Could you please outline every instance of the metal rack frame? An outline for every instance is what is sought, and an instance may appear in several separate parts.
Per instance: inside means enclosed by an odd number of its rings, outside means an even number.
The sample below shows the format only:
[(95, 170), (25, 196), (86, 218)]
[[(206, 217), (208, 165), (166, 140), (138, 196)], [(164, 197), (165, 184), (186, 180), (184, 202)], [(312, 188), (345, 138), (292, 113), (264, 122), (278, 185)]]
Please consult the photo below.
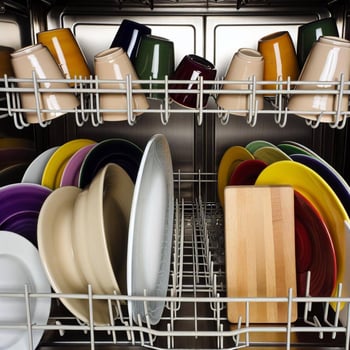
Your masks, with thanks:
[[(0, 106), (0, 118), (11, 117), (17, 129), (22, 129), (30, 125), (25, 121), (25, 112), (36, 112), (38, 117), (40, 126), (45, 127), (52, 122), (43, 120), (42, 113), (49, 112), (40, 106), (41, 93), (61, 93), (68, 92), (76, 94), (80, 101), (80, 107), (70, 110), (53, 110), (57, 112), (74, 114), (77, 126), (83, 126), (86, 122), (90, 122), (97, 127), (105, 122), (100, 114), (111, 112), (127, 112), (127, 119), (130, 126), (134, 125), (137, 121), (134, 112), (159, 115), (161, 123), (165, 126), (171, 117), (176, 117), (176, 115), (190, 112), (195, 115), (199, 126), (203, 124), (203, 119), (208, 114), (217, 116), (223, 125), (227, 124), (230, 118), (234, 117), (236, 113), (247, 112), (246, 122), (253, 128), (260, 117), (273, 114), (276, 124), (283, 128), (287, 125), (289, 117), (299, 114), (309, 115), (311, 119), (305, 119), (307, 125), (316, 129), (322, 122), (323, 113), (333, 115), (333, 121), (327, 124), (332, 128), (343, 129), (350, 115), (350, 111), (341, 111), (340, 102), (344, 96), (350, 96), (350, 81), (344, 81), (343, 76), (339, 81), (323, 82), (311, 81), (305, 82), (288, 80), (284, 81), (257, 81), (254, 77), (246, 81), (214, 81), (204, 80), (201, 75), (197, 80), (185, 81), (171, 80), (166, 77), (164, 80), (132, 80), (131, 76), (127, 76), (125, 80), (116, 81), (125, 88), (113, 89), (100, 88), (101, 83), (115, 83), (115, 80), (101, 80), (97, 76), (86, 79), (81, 78), (58, 80), (40, 79), (33, 73), (32, 79), (24, 79), (10, 78), (6, 76), (0, 80), (0, 94), (5, 103)], [(294, 111), (288, 109), (287, 102), (290, 97), (299, 94), (316, 94), (320, 95), (329, 94), (336, 96), (339, 103), (334, 109), (320, 113), (315, 111)], [(206, 93), (214, 101), (219, 94), (233, 94), (246, 95), (249, 102), (249, 108), (245, 110), (234, 109), (230, 110), (223, 110), (214, 103), (209, 103), (207, 107), (203, 105), (203, 97)], [(141, 94), (160, 93), (164, 94), (164, 99), (160, 100), (157, 108), (141, 110), (133, 109), (132, 102), (133, 94)], [(99, 96), (105, 93), (125, 94), (127, 101), (127, 108), (103, 110), (99, 106)], [(175, 93), (197, 94), (197, 107), (191, 110), (183, 107), (176, 106), (169, 97), (169, 93)], [(31, 93), (35, 96), (36, 106), (31, 109), (21, 108), (20, 93)], [(70, 83), (72, 87), (65, 89), (58, 89), (44, 87), (45, 83), (58, 82)], [(197, 88), (190, 90), (171, 89), (170, 84), (184, 83), (192, 83)], [(264, 98), (269, 102), (268, 107), (258, 108), (256, 102), (256, 96), (267, 95), (275, 97)], [(224, 84), (247, 84), (247, 89), (221, 90)], [(321, 85), (326, 83), (329, 88), (316, 90), (307, 88), (308, 85)], [(269, 84), (275, 84), (277, 89), (267, 90), (262, 87)], [(151, 86), (156, 83), (164, 85), (163, 89), (155, 89)], [(135, 88), (134, 83), (149, 86), (149, 88)], [(18, 87), (19, 82), (31, 85), (31, 87)], [(301, 85), (305, 87), (301, 90), (294, 88)], [(208, 84), (214, 88), (208, 89), (204, 88)]]
[[(225, 273), (223, 227), (223, 211), (216, 203), (206, 202), (200, 193), (204, 185), (216, 185), (216, 173), (183, 173), (179, 171), (173, 175), (180, 188), (187, 181), (192, 181), (199, 189), (199, 196), (192, 202), (185, 202), (181, 197), (181, 190), (176, 194), (174, 224), (172, 263), (167, 296), (161, 299), (149, 296), (104, 295), (95, 294), (89, 285), (85, 294), (45, 294), (31, 293), (28, 286), (23, 286), (23, 293), (0, 293), (0, 298), (22, 298), (25, 305), (26, 321), (21, 324), (0, 324), (0, 330), (11, 329), (27, 330), (29, 343), (32, 344), (32, 332), (38, 329), (45, 330), (45, 335), (40, 346), (58, 346), (66, 343), (64, 335), (70, 335), (69, 344), (76, 346), (86, 344), (93, 350), (101, 344), (118, 347), (127, 345), (138, 346), (154, 349), (187, 349), (192, 348), (223, 349), (238, 349), (264, 343), (276, 344), (287, 349), (304, 344), (322, 347), (326, 344), (349, 349), (350, 345), (350, 320), (341, 313), (350, 313), (350, 297), (342, 296), (342, 286), (339, 285), (337, 296), (324, 298), (309, 296), (307, 291), (305, 296), (294, 297), (291, 289), (286, 297), (272, 298), (228, 298), (225, 294)], [(289, 310), (285, 324), (251, 324), (249, 320), (249, 308), (252, 303), (263, 302), (285, 303)], [(134, 321), (123, 304), (133, 300), (142, 300), (146, 309), (148, 300), (165, 300), (165, 308), (159, 324), (152, 326), (146, 316), (146, 323)], [(60, 308), (59, 298), (75, 298), (89, 300), (90, 324), (84, 324), (71, 315), (56, 313)], [(32, 324), (29, 301), (33, 298), (52, 298), (52, 310), (48, 324)], [(110, 325), (100, 326), (93, 325), (93, 300), (107, 300), (112, 321), (114, 308), (118, 309), (119, 315)], [(226, 303), (242, 303), (246, 305), (245, 321), (238, 319), (236, 324), (229, 324), (226, 315)], [(299, 316), (297, 322), (291, 322), (291, 303), (297, 303)], [(347, 227), (350, 234), (350, 223)], [(344, 305), (343, 312), (340, 305)]]

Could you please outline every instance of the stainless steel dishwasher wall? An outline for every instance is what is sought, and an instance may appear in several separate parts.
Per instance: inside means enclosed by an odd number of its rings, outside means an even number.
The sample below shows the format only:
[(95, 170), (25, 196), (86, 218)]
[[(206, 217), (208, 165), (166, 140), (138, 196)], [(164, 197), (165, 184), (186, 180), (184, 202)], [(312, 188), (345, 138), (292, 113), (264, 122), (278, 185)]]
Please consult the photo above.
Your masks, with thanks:
[[(151, 28), (153, 34), (165, 37), (173, 41), (175, 46), (175, 65), (179, 62), (184, 55), (192, 53), (205, 57), (217, 67), (217, 80), (222, 78), (233, 55), (239, 48), (247, 47), (256, 49), (259, 38), (267, 34), (282, 30), (288, 30), (296, 46), (298, 26), (304, 23), (333, 15), (327, 4), (292, 5), (257, 2), (237, 9), (233, 2), (219, 1), (207, 2), (203, 1), (193, 2), (153, 2), (153, 9), (146, 5), (141, 6), (136, 2), (120, 2), (119, 7), (111, 2), (101, 5), (90, 1), (79, 7), (79, 1), (62, 5), (58, 2), (51, 7), (44, 25), (48, 29), (60, 27), (68, 27), (72, 29), (93, 71), (93, 56), (100, 51), (109, 47), (121, 22), (125, 18), (145, 24)], [(231, 117), (227, 125), (223, 125), (215, 115), (206, 114), (202, 125), (198, 126), (195, 115), (190, 112), (172, 116), (167, 126), (162, 127), (158, 115), (153, 116), (148, 114), (139, 118), (135, 126), (131, 127), (125, 123), (106, 123), (97, 129), (86, 125), (82, 128), (77, 127), (66, 118), (65, 137), (93, 137), (127, 136), (140, 145), (144, 145), (149, 135), (158, 132), (163, 132), (168, 138), (173, 151), (174, 169), (181, 169), (185, 171), (194, 171), (215, 172), (224, 150), (234, 144), (243, 145), (254, 139), (266, 139), (272, 142), (279, 142), (290, 139), (301, 142), (332, 159), (333, 155), (329, 153), (329, 148), (324, 148), (325, 136), (333, 143), (332, 132), (321, 127), (315, 130), (306, 125), (303, 119), (296, 117), (290, 117), (286, 127), (282, 128), (275, 123), (273, 114), (260, 116), (255, 127), (250, 127), (244, 118)], [(214, 96), (210, 97), (208, 108), (216, 108)], [(343, 18), (338, 18), (339, 32), (343, 33)], [(152, 107), (159, 108), (159, 103), (153, 102)], [(49, 140), (56, 139), (50, 135)]]

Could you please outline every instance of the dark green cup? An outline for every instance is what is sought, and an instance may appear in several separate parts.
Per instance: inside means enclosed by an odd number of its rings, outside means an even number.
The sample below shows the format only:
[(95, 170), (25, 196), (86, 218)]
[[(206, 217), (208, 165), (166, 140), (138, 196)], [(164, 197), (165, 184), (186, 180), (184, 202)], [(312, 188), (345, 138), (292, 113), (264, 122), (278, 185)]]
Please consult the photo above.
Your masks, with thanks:
[(298, 59), (299, 67), (302, 68), (309, 53), (314, 43), (322, 36), (334, 36), (339, 37), (338, 29), (336, 23), (335, 19), (332, 17), (328, 17), (307, 23), (303, 25), (299, 26), (298, 30), (297, 45), (297, 55)]
[(174, 46), (173, 42), (165, 38), (153, 35), (147, 35), (142, 38), (137, 54), (135, 58), (134, 65), (138, 77), (142, 80), (149, 80), (150, 83), (141, 85), (145, 89), (151, 89), (149, 94), (145, 94), (150, 98), (159, 99), (164, 99), (164, 92), (156, 93), (152, 91), (155, 89), (164, 89), (164, 83), (157, 82), (156, 80), (164, 80), (165, 76), (168, 76), (174, 72)]

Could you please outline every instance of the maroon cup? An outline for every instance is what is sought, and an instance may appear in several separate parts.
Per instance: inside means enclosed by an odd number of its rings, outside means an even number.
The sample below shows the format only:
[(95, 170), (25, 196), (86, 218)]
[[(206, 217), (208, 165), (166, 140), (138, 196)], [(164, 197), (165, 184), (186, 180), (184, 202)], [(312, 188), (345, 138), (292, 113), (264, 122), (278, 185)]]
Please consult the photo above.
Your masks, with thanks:
[[(189, 91), (194, 90), (198, 90), (199, 86), (198, 82), (201, 75), (204, 80), (215, 80), (216, 74), (216, 68), (211, 62), (199, 56), (192, 54), (185, 56), (184, 57), (176, 68), (173, 75), (169, 78), (172, 80), (180, 80), (188, 82), (176, 82), (169, 84), (169, 89), (186, 90), (185, 92), (177, 92), (168, 93), (171, 99), (178, 104), (184, 107), (194, 109), (199, 107), (199, 93)], [(203, 108), (207, 105), (209, 94), (203, 94)], [(205, 83), (203, 87), (206, 90), (211, 88), (212, 84)], [(193, 83), (188, 81), (194, 81)]]

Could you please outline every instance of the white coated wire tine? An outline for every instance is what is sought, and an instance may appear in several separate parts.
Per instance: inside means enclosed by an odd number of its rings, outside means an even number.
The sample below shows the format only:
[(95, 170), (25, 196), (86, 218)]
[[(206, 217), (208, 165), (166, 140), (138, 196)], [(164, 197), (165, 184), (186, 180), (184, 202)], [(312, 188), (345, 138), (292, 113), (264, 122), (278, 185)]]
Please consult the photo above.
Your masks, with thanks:
[(127, 113), (128, 123), (131, 127), (132, 126), (136, 123), (136, 118), (134, 117), (133, 108), (133, 98), (132, 85), (132, 81), (131, 74), (127, 74), (126, 79), (126, 89), (127, 109)]
[(32, 72), (33, 85), (34, 89), (34, 93), (36, 105), (36, 111), (39, 124), (42, 127), (46, 127), (48, 124), (42, 119), (41, 106), (40, 100), (39, 83), (38, 85), (36, 74), (34, 70)]
[[(9, 91), (6, 91), (5, 95), (6, 97), (6, 103), (8, 116), (12, 117), (11, 99), (11, 95), (13, 96), (14, 94), (15, 93), (11, 94), (10, 93)], [(9, 86), (8, 77), (6, 73), (4, 76), (4, 83), (5, 89), (9, 89)]]
[[(234, 343), (237, 348), (239, 345), (240, 337), (240, 333), (237, 333), (237, 335), (234, 335), (233, 338)], [(242, 328), (242, 318), (240, 315), (237, 322), (237, 328), (238, 330)]]
[[(16, 112), (14, 111), (12, 115), (15, 127), (20, 130), (24, 129), (25, 126), (21, 123), (22, 118), (19, 116), (21, 112)], [(16, 106), (20, 106), (19, 102), (19, 98), (18, 94), (13, 94), (12, 97), (14, 108), (16, 108)], [(17, 104), (15, 103), (18, 102)]]
[[(109, 297), (107, 300), (108, 308), (109, 317), (110, 325), (113, 326), (115, 325), (114, 317), (113, 312), (113, 308), (112, 301)], [(113, 328), (109, 331), (107, 331), (108, 334), (112, 333), (112, 340), (115, 345), (117, 341), (116, 334), (115, 330)]]
[(32, 325), (31, 314), (30, 301), (28, 285), (26, 283), (24, 286), (25, 298), (26, 318), (27, 324), (27, 328), (28, 340), (29, 350), (33, 350), (33, 340)]
[(281, 111), (281, 117), (278, 123), (278, 124), (280, 128), (284, 128), (287, 124), (288, 116), (288, 107), (285, 107), (283, 114)]
[(287, 336), (286, 349), (290, 349), (291, 345), (291, 332), (292, 316), (292, 312), (293, 294), (293, 289), (291, 288), (289, 288), (288, 293), (288, 303), (287, 322)]
[[(99, 103), (99, 79), (97, 75), (96, 75), (94, 79), (95, 85), (95, 91), (94, 98), (95, 99), (91, 98), (91, 104), (92, 103), (91, 107), (92, 107), (91, 109), (93, 109), (93, 100), (95, 100), (96, 108), (96, 121), (95, 119), (95, 115), (92, 111), (91, 114), (91, 121), (93, 126), (96, 127), (102, 124), (104, 122), (103, 121), (100, 110)], [(91, 85), (93, 81), (91, 79)]]
[[(139, 331), (140, 341), (140, 345), (143, 346), (145, 345), (143, 333), (141, 329)], [(138, 312), (137, 317), (137, 323), (140, 328), (142, 328), (142, 323), (141, 316)]]
[[(19, 127), (22, 129), (29, 126), (30, 124), (26, 122), (23, 116), (23, 112), (20, 110), (21, 104), (20, 97), (19, 93), (15, 93), (14, 96), (14, 106), (17, 106), (19, 110), (14, 117), (15, 119), (16, 117), (17, 124), (21, 126)], [(18, 120), (17, 118), (18, 115)]]
[(345, 345), (345, 349), (347, 349), (348, 350), (350, 346), (350, 303), (348, 303), (346, 307), (347, 308), (347, 312), (346, 327), (346, 332)]
[(199, 103), (199, 107), (198, 105), (199, 110), (197, 116), (197, 122), (198, 126), (201, 126), (203, 122), (203, 86), (204, 88), (203, 81), (203, 76), (201, 75), (200, 74), (198, 78), (199, 80), (199, 100), (197, 96), (197, 100)]
[(324, 111), (322, 111), (317, 117), (316, 121), (306, 119), (305, 121), (307, 125), (314, 129), (318, 128), (322, 120), (324, 113)]
[(167, 74), (164, 78), (164, 90), (165, 88), (164, 95), (164, 103), (165, 111), (164, 109), (165, 116), (165, 120), (168, 122), (170, 118), (170, 112), (169, 107), (171, 100), (170, 102), (169, 93), (169, 87), (168, 80), (168, 76)]
[(89, 284), (88, 287), (88, 297), (89, 315), (89, 320), (90, 334), (91, 350), (95, 350), (95, 342), (94, 325), (93, 306), (93, 293), (91, 284)]
[(335, 120), (334, 123), (331, 123), (330, 126), (336, 128), (337, 128), (340, 121), (341, 121), (340, 117), (341, 113), (341, 108), (344, 90), (344, 73), (341, 73), (340, 75), (339, 86), (338, 92), (339, 90), (339, 92), (335, 97), (337, 101), (336, 106)]

